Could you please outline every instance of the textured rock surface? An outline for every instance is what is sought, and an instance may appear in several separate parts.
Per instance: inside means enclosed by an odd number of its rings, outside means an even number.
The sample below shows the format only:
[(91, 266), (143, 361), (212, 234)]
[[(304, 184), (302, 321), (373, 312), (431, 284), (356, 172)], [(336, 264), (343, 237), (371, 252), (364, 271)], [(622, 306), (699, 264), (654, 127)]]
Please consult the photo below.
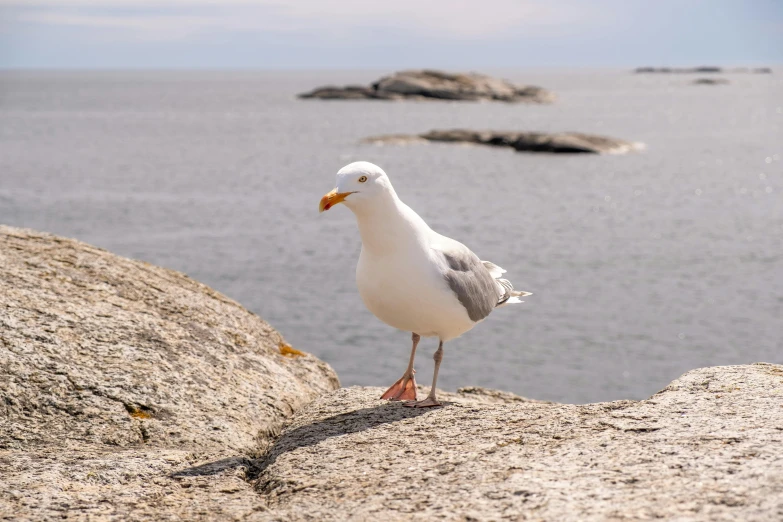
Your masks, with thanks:
[(256, 487), (268, 500), (266, 518), (277, 520), (620, 520), (633, 519), (757, 521), (783, 520), (783, 365), (759, 364), (744, 366), (705, 368), (688, 372), (648, 400), (575, 405), (532, 402), (506, 394), (489, 395), (473, 388), (469, 393), (444, 396), (448, 404), (440, 409), (415, 410), (377, 400), (382, 388), (346, 388), (320, 398), (298, 413), (258, 468), (261, 472)]
[(509, 393), (473, 388), (442, 394), (444, 408), (416, 410), (378, 400), (382, 388), (343, 388), (307, 402), (339, 385), (332, 370), (319, 360), (290, 348), (272, 328), (234, 302), (179, 273), (119, 257), (76, 241), (0, 226), (0, 520), (46, 520), (609, 520), (651, 518), (716, 521), (783, 519), (783, 366), (766, 364), (692, 370), (648, 400), (579, 405), (567, 405), (528, 400)]
[[(77, 241), (21, 229), (0, 226), (0, 492), (0, 518), (41, 520), (66, 516), (85, 519), (102, 515), (143, 519), (181, 517), (193, 518), (206, 513), (236, 517), (263, 507), (260, 497), (252, 492), (243, 474), (249, 459), (262, 453), (288, 416), (321, 393), (340, 386), (333, 370), (325, 363), (290, 348), (273, 328), (237, 303), (182, 274), (118, 256)], [(198, 468), (198, 463), (218, 461), (213, 465)]]
[(439, 142), (462, 143), (504, 147), (509, 147), (521, 152), (574, 153), (597, 153), (620, 154), (643, 148), (642, 144), (608, 137), (569, 132), (552, 134), (531, 132), (503, 131), (476, 131), (461, 129), (452, 129), (448, 130), (435, 130), (417, 135), (390, 135), (365, 138), (364, 142), (379, 144), (402, 144), (412, 142)]
[(299, 98), (336, 99), (373, 99), (388, 100), (411, 99), (431, 99), (467, 101), (488, 100), (514, 102), (551, 103), (555, 97), (551, 92), (537, 86), (519, 86), (505, 80), (475, 73), (457, 74), (431, 70), (411, 70), (398, 72), (390, 76), (384, 77), (369, 86), (348, 86), (344, 87), (330, 86), (321, 87), (309, 92), (300, 94)]

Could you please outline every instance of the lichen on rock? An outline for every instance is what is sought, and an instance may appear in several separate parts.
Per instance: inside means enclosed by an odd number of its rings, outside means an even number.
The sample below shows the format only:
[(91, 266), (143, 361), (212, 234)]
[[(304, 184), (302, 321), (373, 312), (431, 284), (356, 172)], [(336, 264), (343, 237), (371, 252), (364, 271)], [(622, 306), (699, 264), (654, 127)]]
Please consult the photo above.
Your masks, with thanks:
[[(0, 495), (0, 512), (33, 519), (55, 518), (74, 511), (85, 517), (112, 513), (143, 518), (155, 511), (155, 503), (187, 501), (193, 510), (228, 510), (233, 501), (215, 493), (229, 483), (248, 491), (248, 482), (235, 479), (243, 461), (262, 453), (279, 432), (286, 418), (317, 396), (340, 386), (332, 368), (308, 354), (288, 358), (278, 348), (286, 342), (271, 326), (234, 301), (183, 274), (119, 256), (77, 241), (23, 229), (0, 226), (0, 469), (0, 489), (12, 496)], [(187, 494), (179, 484), (205, 478), (201, 475), (175, 474), (199, 462), (229, 458), (235, 464), (216, 472)], [(264, 503), (251, 492), (240, 503), (247, 508)]]

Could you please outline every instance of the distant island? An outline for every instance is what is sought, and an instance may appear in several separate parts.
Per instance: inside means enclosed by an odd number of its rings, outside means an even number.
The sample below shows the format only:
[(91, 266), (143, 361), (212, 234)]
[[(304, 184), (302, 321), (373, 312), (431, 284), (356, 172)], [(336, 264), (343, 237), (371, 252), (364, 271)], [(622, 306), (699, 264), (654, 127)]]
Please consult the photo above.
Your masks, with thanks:
[(716, 66), (701, 66), (690, 68), (664, 67), (640, 67), (635, 69), (633, 73), (681, 73), (692, 74), (715, 73), (743, 73), (772, 74), (772, 69), (768, 67), (752, 68), (745, 67), (735, 68), (724, 68)]
[(723, 78), (698, 78), (692, 82), (695, 85), (725, 85), (731, 83), (727, 79)]
[(451, 73), (434, 70), (406, 70), (384, 77), (367, 86), (359, 85), (342, 86), (324, 86), (298, 95), (299, 98), (308, 99), (337, 100), (431, 100), (466, 101), (480, 101), (484, 100), (509, 102), (548, 103), (554, 102), (555, 96), (552, 92), (537, 86), (517, 85), (506, 80), (475, 73)]
[(425, 133), (413, 135), (390, 135), (370, 137), (362, 140), (366, 143), (379, 144), (402, 144), (420, 142), (440, 142), (472, 144), (511, 148), (519, 152), (567, 153), (620, 154), (645, 148), (643, 144), (607, 137), (573, 132), (553, 133), (509, 131), (477, 131), (461, 129), (450, 129), (448, 130), (433, 130)]

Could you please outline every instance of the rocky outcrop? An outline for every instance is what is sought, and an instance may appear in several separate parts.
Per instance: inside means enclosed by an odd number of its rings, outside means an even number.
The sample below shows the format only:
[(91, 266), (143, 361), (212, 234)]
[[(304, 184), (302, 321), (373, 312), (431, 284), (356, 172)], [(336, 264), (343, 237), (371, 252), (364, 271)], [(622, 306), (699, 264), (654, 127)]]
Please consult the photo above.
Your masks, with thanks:
[(381, 388), (348, 388), (322, 397), (298, 413), (267, 456), (258, 463), (257, 491), (266, 498), (271, 520), (568, 520), (593, 521), (639, 519), (724, 521), (783, 520), (783, 365), (759, 364), (708, 368), (690, 371), (647, 400), (571, 405), (536, 402), (505, 394), (488, 395), (479, 390), (446, 395), (444, 408), (417, 410), (379, 400)]
[(750, 68), (745, 67), (737, 68), (726, 68), (714, 66), (702, 66), (700, 67), (687, 68), (667, 67), (640, 67), (634, 70), (635, 73), (681, 73), (692, 74), (715, 73), (745, 73), (768, 74), (772, 74), (772, 69), (768, 67)]
[(526, 399), (509, 393), (473, 388), (439, 394), (443, 408), (418, 410), (379, 400), (382, 388), (339, 388), (335, 373), (324, 363), (287, 345), (278, 332), (233, 301), (182, 274), (117, 256), (74, 240), (0, 226), (0, 518), (12, 520), (238, 520), (261, 521), (314, 520), (609, 520), (648, 518), (700, 520), (777, 520), (783, 518), (783, 366), (770, 364), (705, 368), (689, 372), (649, 399), (570, 406)]
[(470, 101), (488, 100), (508, 102), (550, 103), (555, 100), (554, 94), (540, 87), (515, 85), (509, 81), (475, 73), (457, 74), (431, 70), (412, 70), (398, 72), (390, 76), (384, 77), (369, 86), (348, 86), (344, 87), (330, 86), (321, 87), (309, 92), (300, 94), (299, 98), (332, 99), (354, 99), (399, 100), (404, 99), (431, 100)]
[(363, 142), (378, 144), (401, 144), (415, 142), (442, 142), (476, 144), (503, 147), (508, 147), (521, 152), (576, 153), (597, 153), (620, 154), (644, 148), (642, 144), (608, 137), (571, 132), (550, 134), (546, 133), (510, 131), (476, 131), (460, 129), (436, 130), (417, 135), (389, 135), (366, 138)]
[[(15, 520), (92, 519), (234, 518), (264, 507), (242, 476), (242, 465), (262, 453), (279, 431), (287, 417), (320, 394), (339, 387), (337, 376), (328, 365), (287, 345), (279, 332), (237, 303), (180, 273), (121, 257), (77, 241), (21, 229), (0, 226), (0, 492), (0, 513)], [(194, 468), (202, 462), (218, 463)]]

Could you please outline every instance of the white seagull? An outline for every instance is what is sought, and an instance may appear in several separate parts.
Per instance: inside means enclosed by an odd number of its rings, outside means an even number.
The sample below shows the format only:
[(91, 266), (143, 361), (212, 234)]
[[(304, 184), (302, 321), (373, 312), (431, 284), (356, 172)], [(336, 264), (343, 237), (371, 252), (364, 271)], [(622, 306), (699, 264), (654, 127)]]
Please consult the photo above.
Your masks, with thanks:
[[(490, 262), (481, 260), (463, 244), (433, 231), (418, 214), (399, 199), (385, 171), (372, 163), (360, 161), (349, 164), (338, 171), (335, 188), (321, 198), (319, 209), (321, 213), (339, 203), (345, 204), (356, 215), (362, 246), (356, 272), (356, 281), (360, 295), (366, 307), (383, 322), (398, 329), (412, 333), (412, 348), (408, 367), (402, 377), (382, 395), (382, 399), (414, 401), (404, 405), (414, 407), (441, 406), (436, 397), (436, 383), (445, 341), (459, 337), (487, 317), (495, 308), (520, 301), (528, 292), (514, 291), (511, 283), (501, 277), (505, 270)], [(416, 349), (421, 336), (439, 338), (439, 346), (434, 355), (435, 364), (431, 390), (427, 398), (417, 402), (414, 363)]]

